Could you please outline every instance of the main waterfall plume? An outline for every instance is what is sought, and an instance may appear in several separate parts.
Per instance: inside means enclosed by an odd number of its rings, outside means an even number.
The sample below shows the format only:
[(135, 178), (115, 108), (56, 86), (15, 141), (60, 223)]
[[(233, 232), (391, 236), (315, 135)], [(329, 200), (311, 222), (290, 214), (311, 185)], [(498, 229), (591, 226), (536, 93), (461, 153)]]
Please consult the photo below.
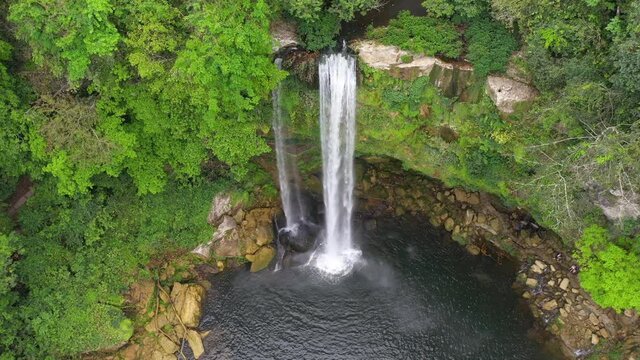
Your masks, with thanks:
[(323, 171), (323, 195), (325, 207), (325, 227), (323, 247), (314, 264), (322, 271), (331, 274), (343, 274), (349, 272), (355, 262), (360, 255), (360, 251), (352, 248), (352, 215), (354, 204), (353, 194), (354, 188), (355, 113), (356, 101), (356, 62), (354, 57), (344, 53), (324, 55), (319, 66), (320, 100), (320, 118)]

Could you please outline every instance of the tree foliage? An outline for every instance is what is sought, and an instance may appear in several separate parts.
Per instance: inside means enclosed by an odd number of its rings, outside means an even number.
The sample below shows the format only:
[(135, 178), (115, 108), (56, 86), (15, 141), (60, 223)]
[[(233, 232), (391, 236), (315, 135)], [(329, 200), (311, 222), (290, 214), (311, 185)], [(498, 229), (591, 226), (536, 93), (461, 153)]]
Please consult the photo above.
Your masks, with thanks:
[[(612, 307), (617, 310), (633, 308), (640, 309), (640, 300), (637, 295), (640, 291), (640, 269), (637, 265), (640, 260), (640, 254), (621, 246), (612, 239), (606, 229), (595, 225), (586, 228), (577, 246), (578, 252), (577, 256), (583, 266), (580, 276), (582, 286), (591, 294), (595, 301), (605, 307)], [(629, 241), (636, 244), (640, 243), (640, 237)]]
[(451, 58), (456, 58), (460, 56), (462, 51), (462, 42), (459, 34), (453, 25), (449, 22), (428, 17), (419, 17), (411, 15), (408, 11), (402, 11), (396, 19), (392, 19), (387, 27), (376, 28), (369, 30), (367, 36), (374, 39), (378, 39), (385, 44), (398, 46), (403, 49), (421, 54), (432, 55), (442, 55)]

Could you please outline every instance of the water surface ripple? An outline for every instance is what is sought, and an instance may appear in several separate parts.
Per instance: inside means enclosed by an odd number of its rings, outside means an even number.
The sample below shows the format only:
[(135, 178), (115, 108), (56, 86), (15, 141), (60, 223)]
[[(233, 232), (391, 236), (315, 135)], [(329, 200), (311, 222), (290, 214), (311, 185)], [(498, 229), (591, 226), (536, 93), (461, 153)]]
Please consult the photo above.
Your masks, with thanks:
[(526, 334), (532, 322), (510, 287), (514, 271), (498, 265), (488, 258), (469, 256), (457, 245), (444, 239), (444, 234), (422, 228), (411, 222), (379, 224), (377, 230), (361, 236), (360, 246), (365, 261), (349, 275), (337, 283), (328, 281), (309, 268), (285, 269), (276, 273), (265, 271), (255, 274), (241, 270), (227, 272), (212, 278), (213, 286), (207, 297), (201, 328), (212, 332), (205, 340), (205, 359), (477, 359), (552, 359)]

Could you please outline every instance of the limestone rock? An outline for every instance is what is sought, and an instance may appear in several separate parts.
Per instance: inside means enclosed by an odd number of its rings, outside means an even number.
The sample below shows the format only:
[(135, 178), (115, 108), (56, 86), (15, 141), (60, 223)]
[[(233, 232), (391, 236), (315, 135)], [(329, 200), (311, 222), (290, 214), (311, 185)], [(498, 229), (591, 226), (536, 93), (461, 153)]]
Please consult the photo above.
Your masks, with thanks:
[(270, 29), (271, 35), (274, 41), (273, 47), (273, 51), (276, 52), (281, 49), (287, 47), (295, 46), (299, 44), (296, 26), (291, 22), (290, 22), (280, 20), (272, 22)]
[(215, 226), (219, 225), (223, 220), (223, 215), (229, 213), (233, 210), (233, 206), (231, 194), (224, 192), (215, 195), (212, 201), (212, 206), (207, 219), (208, 223)]
[(542, 308), (547, 311), (551, 311), (557, 309), (558, 305), (557, 301), (554, 299), (546, 301), (542, 304)]
[(213, 236), (213, 251), (217, 256), (232, 257), (241, 256), (239, 245), (240, 240), (239, 235), (236, 229), (237, 228), (237, 224), (233, 218), (225, 215), (223, 218), (222, 222), (218, 227)]
[(547, 268), (547, 264), (539, 260), (535, 260), (535, 263), (540, 269), (545, 270)]
[(590, 313), (589, 316), (589, 320), (594, 326), (598, 326), (600, 322), (598, 318), (594, 313)]
[(201, 285), (193, 284), (183, 284), (175, 282), (171, 294), (171, 299), (178, 315), (186, 326), (191, 327), (196, 327), (199, 323), (202, 313), (201, 304), (205, 294), (205, 289)]
[[(368, 65), (377, 69), (388, 71), (390, 75), (406, 80), (412, 80), (418, 77), (425, 76), (429, 76), (435, 85), (442, 90), (445, 95), (450, 96), (461, 96), (471, 83), (473, 76), (473, 68), (470, 64), (462, 62), (452, 63), (447, 62), (435, 57), (409, 53), (394, 46), (384, 45), (373, 41), (367, 40), (365, 41), (356, 41), (351, 44), (352, 48), (356, 50), (361, 60)], [(411, 55), (413, 59), (407, 63), (403, 62), (401, 58)]]
[(209, 242), (202, 244), (199, 245), (194, 249), (190, 252), (205, 259), (206, 259), (210, 258), (212, 245), (213, 245), (213, 241), (209, 241)]
[(478, 246), (471, 244), (470, 244), (466, 246), (466, 250), (472, 255), (476, 256), (480, 254), (480, 248), (478, 248)]
[(569, 284), (569, 280), (568, 278), (564, 278), (560, 283), (559, 287), (563, 290), (567, 291)]
[(204, 348), (201, 336), (194, 330), (187, 330), (186, 338), (192, 350), (195, 359), (199, 359), (204, 353)]
[(246, 258), (248, 260), (252, 263), (250, 270), (252, 272), (257, 272), (264, 269), (268, 266), (275, 255), (275, 250), (270, 247), (266, 246), (259, 249), (255, 254), (251, 255), (247, 255)]
[(599, 338), (596, 334), (592, 334), (591, 337), (591, 344), (594, 345), (598, 345), (599, 343)]
[(271, 226), (264, 225), (260, 225), (256, 230), (256, 242), (258, 246), (263, 246), (272, 243), (274, 239), (274, 235)]
[(513, 113), (516, 105), (520, 103), (534, 100), (537, 96), (537, 91), (532, 87), (524, 83), (501, 76), (490, 75), (487, 79), (487, 92), (500, 111), (506, 114)]
[(537, 286), (538, 285), (538, 281), (536, 279), (532, 278), (528, 278), (525, 283), (527, 287), (532, 287), (532, 288)]
[(179, 348), (178, 344), (177, 344), (167, 337), (163, 335), (159, 337), (158, 342), (161, 348), (164, 350), (165, 354), (172, 354), (176, 352)]

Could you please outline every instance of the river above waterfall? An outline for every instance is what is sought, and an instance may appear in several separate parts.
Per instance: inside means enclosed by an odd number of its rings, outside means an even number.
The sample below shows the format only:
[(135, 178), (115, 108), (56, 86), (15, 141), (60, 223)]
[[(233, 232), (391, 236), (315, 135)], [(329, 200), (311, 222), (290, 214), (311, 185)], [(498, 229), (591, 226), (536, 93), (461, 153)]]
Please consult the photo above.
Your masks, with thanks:
[(521, 359), (554, 359), (528, 335), (533, 320), (510, 287), (514, 276), (514, 266), (498, 265), (490, 257), (472, 257), (440, 231), (424, 228), (424, 224), (409, 220), (394, 220), (378, 224), (377, 229), (359, 234), (359, 246), (363, 252), (363, 261), (351, 274), (337, 281), (329, 281), (309, 267), (290, 268), (275, 272), (250, 273), (245, 270), (233, 270), (214, 276), (205, 304), (201, 328), (212, 332), (205, 340), (205, 359)]

